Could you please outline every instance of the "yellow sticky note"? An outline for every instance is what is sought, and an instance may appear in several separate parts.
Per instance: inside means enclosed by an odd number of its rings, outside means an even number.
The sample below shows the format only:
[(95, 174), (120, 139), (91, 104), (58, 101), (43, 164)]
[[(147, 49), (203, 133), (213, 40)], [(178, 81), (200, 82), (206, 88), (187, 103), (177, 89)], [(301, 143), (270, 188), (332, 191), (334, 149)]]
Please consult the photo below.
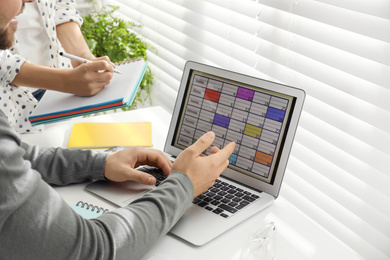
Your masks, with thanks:
[(152, 127), (151, 122), (139, 122), (117, 123), (90, 123), (75, 123), (73, 126), (70, 138), (69, 137), (68, 148), (108, 148), (116, 146), (132, 147), (137, 146), (148, 147), (152, 147)]

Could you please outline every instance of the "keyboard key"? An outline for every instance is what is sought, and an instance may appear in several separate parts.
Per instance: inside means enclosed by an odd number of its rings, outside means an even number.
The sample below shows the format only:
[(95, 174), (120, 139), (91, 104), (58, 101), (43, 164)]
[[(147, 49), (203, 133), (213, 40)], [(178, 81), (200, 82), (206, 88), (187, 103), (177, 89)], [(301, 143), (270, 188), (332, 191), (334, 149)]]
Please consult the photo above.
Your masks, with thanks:
[(218, 188), (219, 188), (223, 185), (219, 183), (215, 183), (213, 187)]
[(198, 198), (194, 198), (193, 201), (194, 204), (197, 204), (202, 201), (202, 200)]
[(250, 204), (251, 203), (245, 200), (244, 200), (240, 202), (240, 204), (245, 205), (245, 206)]
[(219, 208), (218, 208), (213, 211), (213, 212), (217, 214), (219, 214), (223, 212), (223, 210)]
[(220, 201), (216, 200), (215, 200), (210, 203), (215, 206), (216, 206), (220, 204)]
[(217, 195), (213, 192), (209, 192), (205, 195), (208, 197), (213, 197)]
[(244, 193), (240, 192), (238, 192), (234, 195), (237, 197), (241, 197), (244, 196)]
[(201, 199), (203, 199), (207, 196), (203, 194), (200, 195), (196, 198)]
[(236, 209), (225, 204), (221, 204), (220, 206), (219, 204), (219, 208), (220, 208), (227, 211), (231, 213), (233, 213), (237, 212), (237, 209)]
[(230, 194), (229, 194), (224, 197), (228, 199), (233, 199), (234, 197), (234, 195)]
[(214, 199), (210, 197), (207, 197), (203, 199), (205, 200), (203, 201), (208, 202), (210, 202)]
[(213, 198), (216, 200), (220, 200), (224, 197), (223, 196), (217, 195)]
[(204, 201), (201, 202), (196, 205), (199, 205), (200, 207), (204, 207), (208, 205), (208, 203)]
[(246, 201), (252, 202), (256, 200), (255, 198), (248, 196), (244, 196), (243, 199), (248, 200)]
[(230, 202), (228, 205), (232, 207), (235, 207), (239, 204), (236, 202)]
[(223, 186), (219, 188), (221, 189), (219, 190), (226, 191), (230, 189), (228, 186)]
[(218, 195), (223, 196), (224, 196), (228, 193), (225, 191), (220, 191), (218, 194)]
[(229, 194), (233, 194), (237, 192), (235, 189), (229, 189), (231, 190), (227, 190), (227, 191)]
[(235, 207), (235, 208), (239, 210), (243, 208), (248, 205), (250, 204), (239, 204), (239, 205)]
[(239, 202), (243, 200), (242, 199), (238, 197), (237, 197), (233, 198), (234, 203), (235, 202)]
[(223, 213), (222, 213), (219, 215), (225, 218), (227, 218), (229, 216)]
[(230, 203), (231, 200), (230, 200), (226, 198), (225, 198), (221, 200), (221, 202), (226, 204)]

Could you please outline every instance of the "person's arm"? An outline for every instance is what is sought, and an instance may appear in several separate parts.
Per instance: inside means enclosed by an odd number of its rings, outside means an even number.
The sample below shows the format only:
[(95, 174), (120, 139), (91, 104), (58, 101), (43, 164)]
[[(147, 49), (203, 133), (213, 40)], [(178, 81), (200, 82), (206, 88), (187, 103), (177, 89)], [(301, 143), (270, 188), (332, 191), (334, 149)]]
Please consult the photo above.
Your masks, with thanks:
[(17, 86), (34, 87), (49, 90), (53, 90), (62, 92), (75, 94), (81, 96), (88, 96), (95, 95), (107, 85), (108, 85), (113, 75), (113, 67), (105, 60), (99, 60), (92, 62), (83, 64), (74, 69), (59, 69), (36, 65), (25, 61), (21, 66), (14, 79), (12, 80), (11, 84)]
[(7, 84), (51, 90), (74, 94), (81, 96), (91, 96), (96, 94), (102, 90), (110, 81), (112, 77), (113, 66), (108, 57), (95, 58), (90, 51), (81, 33), (80, 28), (82, 20), (77, 11), (75, 1), (67, 0), (57, 1), (55, 20), (57, 32), (57, 36), (62, 43), (65, 50), (72, 54), (93, 60), (93, 62), (86, 64), (82, 64), (72, 61), (72, 64), (78, 67), (70, 70), (64, 69), (50, 68), (29, 63), (19, 55), (15, 55), (15, 59), (7, 50), (2, 53), (8, 52), (2, 56), (2, 63), (7, 59), (7, 66), (1, 66), (0, 75), (4, 72), (8, 72), (1, 80), (7, 80)]
[(32, 146), (25, 143), (21, 143), (21, 147), (24, 151), (23, 159), (31, 163), (31, 168), (39, 172), (45, 182), (57, 185), (66, 185), (72, 183), (76, 183), (90, 181), (94, 179), (104, 179), (104, 168), (108, 154), (109, 153), (97, 152), (90, 150), (71, 150), (59, 148), (42, 148), (36, 145)]
[[(91, 53), (91, 52), (81, 32), (79, 24), (75, 22), (66, 22), (56, 26), (57, 36), (63, 47), (66, 52), (77, 56), (85, 58), (89, 60), (93, 60), (97, 58)], [(81, 63), (77, 61), (72, 60), (72, 65), (74, 68), (80, 65)], [(107, 56), (107, 60), (109, 63), (109, 59)]]
[[(11, 72), (15, 74), (8, 83), (18, 86), (32, 87), (37, 88), (57, 91), (75, 94), (81, 96), (90, 96), (96, 94), (109, 84), (112, 77), (113, 67), (108, 57), (95, 58), (90, 51), (80, 31), (80, 26), (82, 23), (82, 19), (76, 9), (76, 1), (66, 0), (58, 1), (57, 0), (55, 14), (50, 14), (55, 17), (55, 21), (58, 38), (67, 52), (95, 61), (94, 62), (80, 65), (80, 63), (72, 61), (73, 65), (78, 67), (70, 70), (64, 69), (50, 68), (29, 63), (25, 59), (20, 62), (16, 71)], [(13, 61), (12, 67), (17, 66), (16, 61)]]
[[(33, 158), (33, 164), (38, 160), (43, 160), (49, 169), (54, 170), (54, 175), (71, 174), (70, 170), (59, 168), (56, 172), (54, 167), (50, 165), (55, 156), (56, 151), (27, 149), (23, 149), (19, 138), (13, 129), (9, 126), (5, 117), (0, 113), (0, 259), (50, 259), (54, 257), (58, 259), (139, 259), (163, 236), (169, 231), (191, 203), (193, 197), (208, 189), (214, 181), (228, 164), (228, 158), (235, 148), (230, 144), (221, 151), (213, 150), (213, 155), (206, 157), (199, 156), (213, 142), (215, 135), (209, 134), (202, 137), (192, 146), (184, 151), (171, 168), (176, 168), (158, 188), (148, 193), (128, 206), (106, 213), (95, 219), (90, 220), (84, 219), (73, 211), (50, 186), (45, 183), (38, 172), (31, 168), (31, 164), (24, 159), (25, 152), (29, 154), (28, 158)], [(104, 170), (105, 177), (117, 176), (115, 172), (128, 170), (128, 161), (123, 159), (129, 150), (112, 153), (108, 156)], [(147, 161), (152, 160), (154, 156), (147, 157), (148, 153), (141, 152), (141, 156), (135, 156), (134, 159)], [(79, 161), (83, 158), (75, 157), (72, 161)], [(66, 165), (71, 163), (66, 161), (58, 163)], [(37, 158), (33, 157), (35, 153), (39, 154)], [(185, 175), (180, 169), (186, 170)]]
[[(14, 131), (8, 125), (5, 117), (0, 116), (0, 242), (0, 259), (64, 259), (138, 259), (163, 236), (169, 231), (192, 201), (193, 187), (189, 178), (183, 173), (173, 172), (159, 188), (126, 207), (103, 214), (99, 218), (91, 220), (84, 219), (72, 210), (49, 185), (42, 180), (40, 174), (32, 168), (29, 162), (23, 159), (25, 151), (22, 147), (19, 139)], [(42, 156), (47, 156), (46, 166), (53, 168), (50, 164), (54, 151), (45, 150), (37, 151)], [(63, 174), (60, 169), (52, 174)]]
[[(55, 14), (55, 18), (57, 37), (61, 43), (65, 51), (71, 54), (91, 60), (95, 60), (96, 58), (91, 52), (81, 32), (80, 28), (83, 22), (83, 21), (77, 10), (77, 5), (75, 1), (69, 0), (57, 1)], [(72, 60), (71, 63), (74, 68), (80, 65), (82, 63)], [(106, 61), (110, 63), (109, 57), (103, 57)]]
[(31, 163), (31, 168), (39, 172), (44, 180), (49, 184), (62, 185), (87, 181), (94, 179), (102, 179), (106, 178), (112, 181), (121, 182), (131, 180), (148, 185), (153, 185), (157, 182), (154, 177), (144, 172), (135, 169), (141, 165), (148, 165), (157, 167), (162, 169), (165, 174), (170, 175), (172, 164), (168, 157), (164, 155), (161, 151), (153, 149), (145, 149), (141, 147), (135, 147), (112, 153), (104, 152), (98, 152), (90, 150), (73, 150), (58, 148), (44, 148), (34, 145), (30, 145), (21, 142), (21, 146), (24, 150), (23, 158)]

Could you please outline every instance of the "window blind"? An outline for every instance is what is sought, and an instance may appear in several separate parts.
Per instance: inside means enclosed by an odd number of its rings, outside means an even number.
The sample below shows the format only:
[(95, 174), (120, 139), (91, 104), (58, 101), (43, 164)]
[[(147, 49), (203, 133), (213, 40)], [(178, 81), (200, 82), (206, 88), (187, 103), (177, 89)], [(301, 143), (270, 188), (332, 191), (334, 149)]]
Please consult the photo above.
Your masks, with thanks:
[(108, 0), (107, 3), (120, 6), (118, 15), (143, 25), (136, 32), (156, 48), (157, 52), (148, 51), (149, 61), (155, 80), (152, 92), (154, 105), (160, 105), (172, 112), (184, 64), (189, 59), (298, 87), (306, 90), (307, 96), (282, 190), (285, 199), (365, 259), (382, 259), (390, 257), (390, 48), (390, 2), (386, 0), (211, 0), (188, 1), (184, 0)]

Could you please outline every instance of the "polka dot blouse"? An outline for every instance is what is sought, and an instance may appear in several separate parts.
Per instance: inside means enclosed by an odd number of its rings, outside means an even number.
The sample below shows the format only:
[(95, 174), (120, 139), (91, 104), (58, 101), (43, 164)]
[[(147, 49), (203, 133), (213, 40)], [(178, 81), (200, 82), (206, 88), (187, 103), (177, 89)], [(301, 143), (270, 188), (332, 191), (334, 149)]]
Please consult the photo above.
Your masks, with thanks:
[[(10, 124), (20, 133), (29, 133), (43, 130), (41, 126), (34, 127), (29, 123), (28, 118), (36, 106), (38, 102), (27, 88), (9, 85), (13, 80), (19, 71), (21, 66), (24, 62), (28, 62), (26, 58), (22, 57), (19, 53), (19, 47), (17, 39), (14, 45), (10, 50), (0, 50), (0, 108), (8, 118)], [(50, 67), (55, 68), (71, 68), (70, 61), (58, 55), (62, 51), (62, 47), (57, 37), (56, 30), (56, 26), (63, 23), (72, 21), (77, 22), (81, 27), (82, 19), (76, 9), (76, 4), (75, 0), (36, 0), (38, 7), (45, 29), (49, 36), (49, 43)]]

